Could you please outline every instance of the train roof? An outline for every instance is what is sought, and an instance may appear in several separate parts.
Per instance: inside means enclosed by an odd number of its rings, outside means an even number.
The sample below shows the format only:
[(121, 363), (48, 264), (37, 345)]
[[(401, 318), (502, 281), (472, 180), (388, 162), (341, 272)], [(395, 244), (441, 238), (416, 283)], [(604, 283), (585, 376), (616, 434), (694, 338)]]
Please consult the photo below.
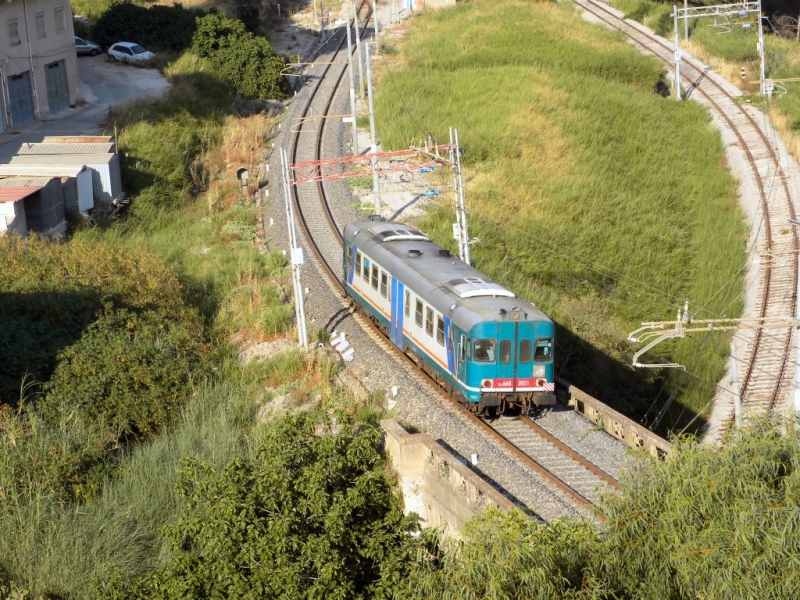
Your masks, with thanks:
[(453, 255), (409, 225), (383, 221), (367, 221), (347, 224), (344, 231), (344, 237), (355, 245), (440, 312), (448, 316), (467, 331), (480, 322), (511, 320), (531, 321), (550, 320), (547, 316), (529, 302), (517, 297), (514, 293)]

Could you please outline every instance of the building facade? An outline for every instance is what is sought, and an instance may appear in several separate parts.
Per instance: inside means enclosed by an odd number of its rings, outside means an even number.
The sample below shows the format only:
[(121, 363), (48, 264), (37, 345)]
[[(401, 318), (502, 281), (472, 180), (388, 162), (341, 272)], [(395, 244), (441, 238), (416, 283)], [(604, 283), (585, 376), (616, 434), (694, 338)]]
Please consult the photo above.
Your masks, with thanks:
[(43, 120), (75, 104), (78, 98), (79, 76), (70, 0), (0, 0), (0, 79), (2, 83), (0, 133), (14, 130), (34, 120)]

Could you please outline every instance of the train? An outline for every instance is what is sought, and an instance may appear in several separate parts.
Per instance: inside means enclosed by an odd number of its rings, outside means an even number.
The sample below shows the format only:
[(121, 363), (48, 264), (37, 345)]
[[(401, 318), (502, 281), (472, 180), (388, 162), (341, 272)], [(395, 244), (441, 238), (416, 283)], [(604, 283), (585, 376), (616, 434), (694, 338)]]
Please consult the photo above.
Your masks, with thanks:
[(343, 234), (343, 286), (359, 311), (369, 318), (398, 349), (407, 355), (454, 398), (478, 415), (491, 416), (514, 412), (529, 414), (556, 403), (554, 375), (554, 323), (542, 311), (474, 268), (409, 225), (372, 217), (366, 221), (346, 224)]

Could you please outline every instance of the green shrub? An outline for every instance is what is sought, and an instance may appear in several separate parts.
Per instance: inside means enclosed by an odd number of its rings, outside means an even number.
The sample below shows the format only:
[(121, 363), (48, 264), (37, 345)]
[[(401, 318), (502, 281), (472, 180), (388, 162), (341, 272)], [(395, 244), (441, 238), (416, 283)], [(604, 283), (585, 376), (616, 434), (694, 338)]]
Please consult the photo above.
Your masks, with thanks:
[(233, 20), (218, 13), (213, 13), (197, 18), (197, 29), (192, 42), (192, 52), (202, 58), (208, 58), (214, 66), (216, 74), (235, 88), (246, 98), (283, 98), (287, 90), (286, 78), (280, 74), (285, 62), (274, 51), (266, 39), (252, 35), (240, 21)]
[(179, 321), (166, 320), (152, 311), (136, 313), (124, 310), (106, 311), (103, 316), (89, 326), (79, 341), (61, 353), (53, 376), (44, 387), (45, 396), (36, 406), (41, 414), (54, 420), (63, 406), (100, 425), (107, 432), (104, 437), (117, 441), (149, 438), (169, 424), (191, 395), (193, 380), (202, 378), (203, 353), (194, 329)]

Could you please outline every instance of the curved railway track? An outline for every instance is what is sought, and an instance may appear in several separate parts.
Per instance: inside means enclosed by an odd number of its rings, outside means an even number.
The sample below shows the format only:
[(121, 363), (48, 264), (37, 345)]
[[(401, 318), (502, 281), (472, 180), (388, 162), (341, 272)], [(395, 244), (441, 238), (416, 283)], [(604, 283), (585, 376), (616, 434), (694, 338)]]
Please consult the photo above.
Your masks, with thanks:
[[(495, 427), (473, 415), (456, 402), (451, 401), (467, 419), (530, 470), (538, 475), (560, 497), (559, 501), (571, 506), (573, 512), (587, 514), (599, 520), (604, 518), (596, 507), (600, 497), (599, 491), (618, 488), (616, 479), (570, 448), (556, 437), (528, 419), (501, 419)], [(318, 54), (321, 59), (302, 76), (313, 85), (292, 129), (289, 140), (288, 154), (292, 163), (322, 159), (326, 120), (347, 71), (347, 49), (345, 31), (341, 27), (328, 41)], [(318, 182), (315, 186), (291, 185), (291, 195), (303, 239), (313, 255), (315, 263), (324, 274), (328, 287), (340, 297), (343, 309), (352, 312), (352, 307), (346, 298), (337, 273), (342, 253), (342, 237), (335, 213), (327, 200), (324, 182)], [(359, 318), (360, 325), (369, 328), (370, 337), (384, 350), (417, 376), (425, 378), (432, 390), (450, 400), (440, 387), (408, 358), (397, 351), (367, 318)], [(368, 23), (371, 13), (369, 2), (364, 2), (359, 10), (360, 23)]]
[[(777, 149), (774, 145), (767, 125), (763, 126), (749, 108), (738, 102), (724, 84), (708, 73), (708, 68), (683, 54), (680, 75), (692, 94), (701, 98), (736, 137), (736, 144), (744, 154), (758, 193), (758, 208), (753, 220), (752, 245), (759, 256), (751, 266), (750, 281), (757, 286), (757, 294), (747, 316), (763, 318), (792, 317), (797, 315), (798, 255), (800, 244), (797, 228), (790, 225), (789, 220), (796, 220), (795, 201)], [(740, 326), (735, 336), (746, 350), (740, 357), (744, 366), (740, 371), (740, 391), (744, 417), (767, 411), (781, 413), (791, 405), (796, 365), (794, 328), (769, 329)], [(596, 0), (574, 0), (575, 4), (602, 22), (618, 30), (643, 50), (656, 56), (669, 68), (674, 64), (674, 49), (672, 44), (656, 36), (637, 23), (625, 19), (621, 13)], [(721, 426), (728, 426), (733, 420), (733, 409), (731, 405), (724, 408)]]

